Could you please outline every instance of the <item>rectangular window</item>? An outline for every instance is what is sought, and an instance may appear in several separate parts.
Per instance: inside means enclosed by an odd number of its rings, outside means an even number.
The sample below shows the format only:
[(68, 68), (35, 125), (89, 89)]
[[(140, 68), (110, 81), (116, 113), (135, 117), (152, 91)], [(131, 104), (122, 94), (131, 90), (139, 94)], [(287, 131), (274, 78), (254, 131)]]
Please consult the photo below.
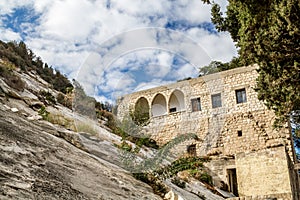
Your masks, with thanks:
[(170, 108), (169, 111), (170, 113), (175, 112), (176, 112), (176, 107), (172, 108)]
[(212, 108), (222, 107), (221, 94), (222, 93), (217, 93), (219, 94), (215, 94), (211, 96), (212, 104)]
[(196, 156), (196, 144), (192, 144), (192, 145), (187, 146), (187, 153), (191, 156)]
[(242, 135), (242, 130), (238, 130), (237, 133), (238, 133), (238, 137), (241, 137)]
[(192, 112), (199, 111), (201, 111), (201, 103), (200, 98), (194, 98), (196, 99), (191, 99), (192, 108)]
[(237, 104), (247, 102), (246, 93), (246, 92), (245, 88), (241, 89), (235, 91), (236, 93), (236, 100)]

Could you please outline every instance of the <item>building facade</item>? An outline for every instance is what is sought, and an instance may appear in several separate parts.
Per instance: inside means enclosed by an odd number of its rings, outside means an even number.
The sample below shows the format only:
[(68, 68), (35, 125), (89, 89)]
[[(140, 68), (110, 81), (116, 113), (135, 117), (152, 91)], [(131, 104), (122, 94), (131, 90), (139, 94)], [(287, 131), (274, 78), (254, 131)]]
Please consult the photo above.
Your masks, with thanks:
[(181, 135), (191, 133), (197, 135), (196, 139), (189, 139), (179, 144), (173, 152), (179, 157), (187, 154), (199, 156), (209, 156), (213, 159), (206, 165), (211, 173), (215, 186), (230, 191), (240, 199), (248, 197), (252, 199), (266, 199), (270, 198), (299, 200), (299, 187), (298, 174), (294, 168), (296, 161), (290, 129), (288, 125), (280, 129), (273, 129), (273, 124), (275, 117), (274, 113), (266, 108), (262, 101), (259, 101), (255, 91), (257, 74), (257, 66), (253, 65), (230, 70), (154, 88), (126, 95), (119, 99), (118, 106), (118, 117), (123, 119), (129, 112), (150, 121), (143, 129), (159, 144), (163, 145)]

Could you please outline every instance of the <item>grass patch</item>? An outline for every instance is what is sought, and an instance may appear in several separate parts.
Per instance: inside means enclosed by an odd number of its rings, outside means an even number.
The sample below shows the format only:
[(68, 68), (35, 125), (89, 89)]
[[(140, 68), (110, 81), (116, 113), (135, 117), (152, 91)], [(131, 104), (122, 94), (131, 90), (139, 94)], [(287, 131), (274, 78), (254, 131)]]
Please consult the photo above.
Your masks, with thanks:
[(81, 132), (90, 133), (92, 135), (97, 135), (98, 133), (94, 124), (93, 123), (93, 122), (84, 121), (86, 122), (78, 121), (76, 121), (75, 126), (76, 124), (76, 130), (77, 132)]

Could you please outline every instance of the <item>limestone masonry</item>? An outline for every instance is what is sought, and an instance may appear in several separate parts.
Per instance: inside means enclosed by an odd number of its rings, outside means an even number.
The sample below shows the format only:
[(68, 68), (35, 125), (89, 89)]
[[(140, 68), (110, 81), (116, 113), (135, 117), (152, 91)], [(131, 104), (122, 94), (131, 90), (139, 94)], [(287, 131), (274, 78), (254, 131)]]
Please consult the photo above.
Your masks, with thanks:
[(264, 104), (258, 100), (255, 90), (258, 67), (254, 65), (230, 70), (193, 79), (187, 80), (126, 95), (119, 99), (118, 106), (118, 117), (122, 118), (131, 113), (144, 119), (149, 119), (149, 123), (143, 128), (149, 135), (161, 145), (165, 144), (180, 135), (190, 133), (197, 135), (197, 139), (189, 139), (177, 146), (174, 152), (179, 156), (189, 155), (200, 156), (211, 156), (212, 160), (206, 164), (210, 171), (216, 186), (224, 190), (228, 190), (236, 196), (234, 199), (289, 199), (300, 200), (299, 178), (294, 166), (296, 162), (289, 125), (277, 131), (272, 127), (275, 117), (273, 111), (268, 110)]

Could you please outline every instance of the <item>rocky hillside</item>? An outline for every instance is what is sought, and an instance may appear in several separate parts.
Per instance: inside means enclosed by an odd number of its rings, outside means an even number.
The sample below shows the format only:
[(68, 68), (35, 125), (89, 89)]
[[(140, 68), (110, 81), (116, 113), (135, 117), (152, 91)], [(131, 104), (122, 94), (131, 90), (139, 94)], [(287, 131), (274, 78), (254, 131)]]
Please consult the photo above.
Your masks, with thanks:
[[(151, 187), (144, 183), (133, 178), (131, 174), (127, 172), (113, 163), (105, 160), (113, 160), (114, 155), (118, 150), (110, 141), (119, 142), (120, 138), (109, 133), (105, 129), (101, 130), (104, 136), (100, 140), (100, 133), (96, 141), (89, 137), (85, 133), (80, 134), (67, 129), (64, 124), (53, 124), (43, 119), (39, 111), (44, 108), (50, 113), (66, 113), (57, 117), (61, 117), (58, 121), (62, 122), (62, 120), (71, 119), (72, 111), (67, 108), (60, 105), (51, 106), (41, 101), (41, 97), (35, 94), (40, 94), (40, 91), (47, 91), (54, 96), (57, 96), (58, 92), (48, 88), (49, 84), (44, 81), (37, 75), (13, 71), (13, 75), (17, 77), (20, 81), (24, 82), (24, 87), (21, 91), (13, 88), (6, 84), (4, 78), (0, 78), (0, 147), (1, 151), (0, 158), (0, 199), (129, 199), (160, 199), (160, 197), (154, 194)], [(94, 145), (93, 142), (100, 146), (107, 147), (105, 151), (101, 152), (102, 159), (87, 151)], [(100, 155), (100, 153), (95, 147), (93, 152)], [(85, 147), (83, 140), (87, 144)]]
[(0, 148), (1, 152), (0, 157), (0, 199), (113, 199), (134, 199), (138, 200), (143, 199), (160, 199), (160, 197), (154, 194), (151, 187), (142, 182), (136, 180), (130, 174), (114, 164), (99, 158), (78, 148), (60, 137), (67, 137), (77, 139), (72, 133), (44, 121), (29, 121), (20, 114), (7, 111), (5, 106), (1, 105), (0, 116)]
[[(56, 81), (64, 80), (64, 88), (54, 82), (49, 83), (37, 72), (36, 67), (28, 67), (33, 63), (25, 59), (18, 57), (28, 69), (22, 69), (13, 62), (2, 55), (0, 62), (0, 151), (0, 199), (135, 199), (187, 199), (212, 199), (217, 200), (222, 198), (209, 182), (210, 178), (206, 176), (206, 184), (185, 175), (181, 175), (185, 181), (169, 177), (159, 179), (151, 174), (132, 174), (124, 164), (124, 151), (135, 152), (141, 162), (145, 159), (151, 159), (157, 154), (157, 150), (137, 144), (135, 139), (127, 140), (123, 133), (119, 136), (113, 133), (107, 118), (108, 114), (101, 115), (101, 119), (93, 120), (70, 109), (74, 98), (74, 93), (68, 92), (69, 82), (59, 76)], [(167, 162), (171, 166), (162, 170), (172, 169), (172, 164)], [(177, 176), (177, 171), (173, 175)]]

